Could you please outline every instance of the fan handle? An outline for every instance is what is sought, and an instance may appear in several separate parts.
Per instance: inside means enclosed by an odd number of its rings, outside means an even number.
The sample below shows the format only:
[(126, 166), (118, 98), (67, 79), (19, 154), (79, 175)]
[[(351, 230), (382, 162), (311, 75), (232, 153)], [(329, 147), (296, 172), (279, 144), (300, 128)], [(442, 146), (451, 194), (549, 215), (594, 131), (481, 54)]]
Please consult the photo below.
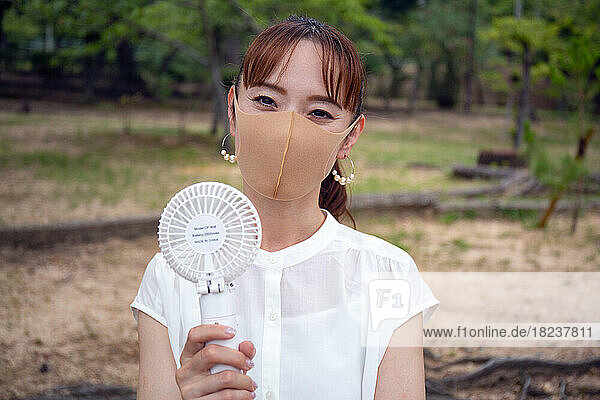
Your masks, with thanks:
[[(218, 324), (231, 327), (236, 330), (236, 335), (230, 339), (209, 341), (204, 344), (216, 344), (231, 348), (239, 351), (239, 344), (242, 342), (235, 310), (235, 299), (233, 287), (230, 283), (231, 287), (225, 289), (223, 292), (200, 295), (199, 299), (201, 315), (201, 321), (202, 325), (214, 324)], [(230, 370), (238, 372), (242, 372), (241, 370), (230, 365), (222, 364), (217, 364), (210, 368), (211, 374), (215, 374), (225, 370)]]

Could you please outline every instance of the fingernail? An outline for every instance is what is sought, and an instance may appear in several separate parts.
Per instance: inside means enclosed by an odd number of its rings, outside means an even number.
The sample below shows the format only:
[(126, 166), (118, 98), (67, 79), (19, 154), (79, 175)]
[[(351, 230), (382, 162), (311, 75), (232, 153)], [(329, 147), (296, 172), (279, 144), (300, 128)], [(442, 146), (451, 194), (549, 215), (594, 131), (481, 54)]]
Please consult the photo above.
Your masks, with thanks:
[(251, 395), (252, 398), (255, 398), (256, 397), (256, 393), (254, 392), (252, 392)]
[(257, 389), (257, 385), (255, 381), (253, 380), (252, 379), (254, 391), (255, 390)]
[(248, 367), (249, 368), (253, 368), (254, 366), (254, 364), (252, 360), (248, 359), (246, 359), (246, 364)]
[(235, 335), (236, 332), (234, 328), (229, 327), (225, 329), (224, 332), (229, 335)]

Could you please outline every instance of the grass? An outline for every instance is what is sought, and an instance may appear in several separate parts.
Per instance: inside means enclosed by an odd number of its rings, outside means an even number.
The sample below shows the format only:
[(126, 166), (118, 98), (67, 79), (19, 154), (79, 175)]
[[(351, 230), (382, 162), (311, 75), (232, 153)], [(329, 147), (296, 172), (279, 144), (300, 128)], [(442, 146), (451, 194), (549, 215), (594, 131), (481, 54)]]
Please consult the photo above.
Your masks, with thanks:
[(461, 217), (460, 213), (456, 212), (447, 212), (439, 215), (439, 220), (445, 224), (448, 225), (459, 219)]
[(452, 244), (459, 249), (464, 250), (469, 248), (470, 247), (471, 247), (464, 239), (460, 238), (456, 238), (452, 240)]
[(419, 135), (411, 132), (395, 132), (368, 132), (364, 138), (368, 143), (362, 146), (357, 146), (358, 154), (372, 165), (390, 167), (418, 161), (441, 167), (444, 167), (452, 163), (470, 163), (477, 157), (478, 145), (471, 143), (461, 143), (451, 139), (431, 141), (423, 134)]
[(523, 222), (526, 222), (530, 220), (536, 219), (538, 218), (539, 212), (535, 210), (502, 210), (501, 215), (506, 218), (513, 220), (519, 220)]

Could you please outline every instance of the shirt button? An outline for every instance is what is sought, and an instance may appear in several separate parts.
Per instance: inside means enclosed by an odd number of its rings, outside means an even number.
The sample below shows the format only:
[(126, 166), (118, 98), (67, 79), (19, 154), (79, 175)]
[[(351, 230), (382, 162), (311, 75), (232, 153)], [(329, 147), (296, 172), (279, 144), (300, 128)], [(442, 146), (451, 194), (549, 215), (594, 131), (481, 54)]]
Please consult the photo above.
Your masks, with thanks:
[(273, 399), (274, 397), (274, 393), (271, 391), (267, 391), (265, 394), (265, 398), (268, 399)]
[(277, 313), (274, 312), (270, 314), (270, 319), (271, 321), (275, 321), (277, 318)]
[(274, 264), (277, 263), (278, 260), (276, 256), (271, 256), (270, 259), (270, 263)]

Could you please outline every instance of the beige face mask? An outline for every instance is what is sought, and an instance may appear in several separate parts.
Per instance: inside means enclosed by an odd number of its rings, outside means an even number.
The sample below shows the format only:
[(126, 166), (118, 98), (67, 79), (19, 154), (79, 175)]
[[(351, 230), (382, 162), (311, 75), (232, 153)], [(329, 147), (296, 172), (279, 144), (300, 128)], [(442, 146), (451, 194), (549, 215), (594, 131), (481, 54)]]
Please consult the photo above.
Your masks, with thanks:
[(237, 97), (234, 93), (234, 98), (237, 133), (235, 137), (235, 154), (242, 175), (246, 183), (259, 193), (269, 198), (284, 201), (297, 199), (304, 196), (321, 183), (332, 169), (338, 151), (338, 147), (359, 120), (360, 116), (343, 132), (335, 133), (327, 130), (294, 111), (275, 111), (253, 114), (242, 112), (238, 104)]

